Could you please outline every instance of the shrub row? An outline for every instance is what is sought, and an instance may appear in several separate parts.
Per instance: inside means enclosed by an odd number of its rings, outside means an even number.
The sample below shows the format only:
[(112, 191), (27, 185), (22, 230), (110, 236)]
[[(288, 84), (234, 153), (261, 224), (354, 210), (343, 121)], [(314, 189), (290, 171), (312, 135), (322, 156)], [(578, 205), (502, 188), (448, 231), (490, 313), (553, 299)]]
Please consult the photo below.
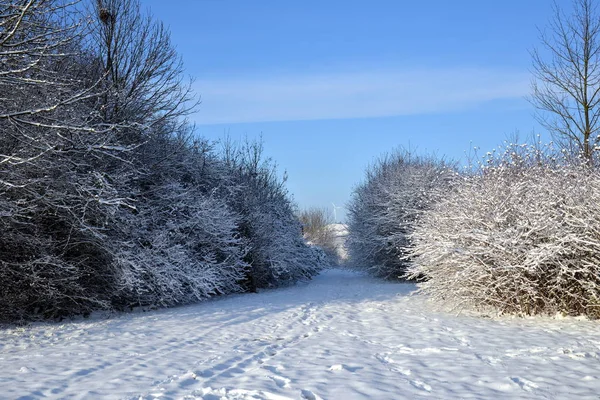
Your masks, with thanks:
[(223, 151), (196, 137), (185, 118), (196, 107), (190, 84), (182, 76), (183, 68), (164, 26), (142, 10), (139, 0), (40, 0), (24, 1), (0, 0), (0, 127), (0, 321), (21, 321), (86, 314), (99, 309), (122, 310), (137, 306), (160, 307), (192, 302), (211, 296), (287, 284), (313, 276), (323, 264), (323, 255), (305, 243), (283, 180), (278, 178), (273, 163), (263, 158), (261, 144), (226, 145)]
[[(361, 193), (381, 208), (371, 214), (371, 230), (379, 243), (388, 240), (388, 246), (403, 252), (384, 252), (385, 246), (364, 248), (356, 246), (356, 239), (349, 242), (351, 254), (358, 254), (358, 264), (365, 268), (380, 274), (381, 256), (370, 258), (379, 251), (387, 256), (393, 254), (387, 265), (401, 265), (392, 276), (418, 280), (420, 289), (434, 300), (445, 305), (523, 315), (544, 314), (584, 315), (594, 318), (600, 317), (600, 186), (600, 173), (588, 166), (564, 160), (554, 152), (535, 146), (509, 145), (504, 152), (489, 154), (477, 170), (454, 174), (449, 185), (433, 185), (433, 191), (429, 198), (436, 200), (420, 208), (419, 218), (410, 220), (409, 229), (405, 229), (406, 223), (405, 204), (414, 204), (404, 198), (396, 200), (395, 209), (380, 203), (381, 194), (397, 191), (401, 187), (411, 187), (389, 182), (367, 197), (363, 185)], [(396, 231), (380, 229), (382, 220), (395, 222)], [(360, 212), (353, 216), (350, 229), (365, 213), (356, 207), (356, 199), (354, 209)], [(422, 191), (430, 191), (432, 179), (418, 183)], [(395, 172), (409, 182), (407, 169), (403, 165)], [(402, 193), (418, 193), (419, 189), (413, 188)], [(384, 175), (377, 169), (379, 180)]]

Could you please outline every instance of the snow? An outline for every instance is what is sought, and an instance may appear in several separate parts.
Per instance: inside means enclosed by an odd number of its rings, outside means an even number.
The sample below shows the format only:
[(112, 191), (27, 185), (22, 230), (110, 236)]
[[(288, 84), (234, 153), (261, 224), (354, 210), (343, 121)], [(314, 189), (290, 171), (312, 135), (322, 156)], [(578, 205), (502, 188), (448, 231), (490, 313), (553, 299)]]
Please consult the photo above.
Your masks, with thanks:
[(328, 229), (332, 232), (337, 255), (341, 261), (345, 261), (348, 259), (348, 255), (346, 245), (346, 240), (349, 233), (347, 225), (338, 223), (326, 225)]
[(328, 270), (309, 283), (283, 289), (233, 296), (180, 308), (114, 316), (110, 319), (95, 318), (61, 324), (38, 324), (22, 328), (12, 327), (0, 331), (0, 397), (25, 399), (56, 398), (253, 400), (258, 399), (452, 399), (510, 398), (514, 399), (597, 398), (600, 387), (600, 332), (597, 322), (570, 318), (487, 318), (478, 316), (450, 314), (432, 309), (422, 295), (411, 295), (415, 288), (412, 284), (389, 283), (344, 270)]

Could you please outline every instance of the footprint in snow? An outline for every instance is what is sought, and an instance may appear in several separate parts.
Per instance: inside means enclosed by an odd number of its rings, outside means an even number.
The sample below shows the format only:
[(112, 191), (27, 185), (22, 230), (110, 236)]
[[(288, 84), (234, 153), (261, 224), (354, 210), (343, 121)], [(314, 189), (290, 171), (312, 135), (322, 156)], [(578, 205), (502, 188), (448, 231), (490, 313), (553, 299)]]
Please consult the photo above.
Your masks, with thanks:
[(215, 373), (211, 370), (204, 370), (199, 372), (198, 371), (197, 375), (202, 377), (205, 378), (209, 378), (215, 375)]
[(261, 369), (262, 368), (274, 374), (281, 375), (283, 370), (284, 372), (286, 369), (284, 366), (279, 364), (280, 365), (261, 365)]
[(516, 384), (523, 390), (530, 392), (538, 388), (538, 385), (533, 382), (523, 378), (517, 377), (510, 377), (511, 381)]
[(375, 356), (377, 360), (384, 364), (392, 364), (396, 362), (386, 353), (382, 353), (384, 354), (376, 354)]
[(277, 355), (277, 351), (274, 349), (269, 349), (265, 351), (267, 355), (273, 357)]
[[(390, 371), (399, 373), (405, 376), (410, 376), (412, 373), (411, 369), (402, 367), (393, 359), (387, 355), (387, 353), (382, 354), (376, 354), (375, 356), (380, 362), (388, 367)], [(417, 386), (414, 383), (413, 386)], [(425, 385), (428, 386), (430, 385)]]
[(498, 364), (502, 362), (502, 359), (490, 356), (486, 356), (475, 354), (475, 357), (481, 361), (489, 365), (493, 366)]
[(395, 372), (397, 372), (405, 376), (409, 376), (413, 373), (412, 372), (410, 369), (397, 366), (390, 368), (390, 371)]
[(270, 379), (274, 381), (277, 386), (281, 388), (288, 388), (290, 387), (289, 383), (291, 382), (290, 379), (275, 375), (271, 376), (269, 376)]
[(429, 392), (432, 390), (432, 387), (429, 385), (421, 381), (415, 380), (411, 380), (410, 383), (415, 388)]
[(301, 392), (302, 399), (309, 400), (323, 400), (319, 396), (315, 394), (311, 391), (306, 389), (302, 389)]
[(355, 367), (344, 364), (334, 364), (336, 365), (332, 365), (329, 369), (329, 371), (334, 371), (332, 372), (338, 371), (345, 370), (353, 373), (359, 370), (363, 369), (363, 367)]
[(599, 353), (579, 352), (575, 350), (571, 349), (559, 349), (559, 353), (565, 354), (570, 358), (576, 360), (581, 360), (587, 358), (598, 358)]
[(186, 387), (191, 386), (197, 384), (197, 375), (193, 372), (189, 371), (179, 377), (178, 384), (181, 387)]

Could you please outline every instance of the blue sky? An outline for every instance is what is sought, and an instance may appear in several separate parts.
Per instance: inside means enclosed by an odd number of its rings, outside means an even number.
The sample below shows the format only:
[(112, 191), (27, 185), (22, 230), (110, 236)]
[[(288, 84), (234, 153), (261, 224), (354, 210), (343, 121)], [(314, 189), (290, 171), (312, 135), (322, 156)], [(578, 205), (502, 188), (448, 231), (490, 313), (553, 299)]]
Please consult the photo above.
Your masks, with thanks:
[[(384, 153), (401, 146), (458, 160), (475, 145), (487, 152), (517, 130), (526, 135), (534, 130), (541, 132), (533, 117), (533, 109), (524, 98), (529, 92), (531, 60), (528, 51), (539, 44), (537, 27), (544, 27), (551, 14), (551, 0), (456, 1), (360, 0), (141, 0), (155, 16), (170, 27), (173, 42), (184, 59), (186, 72), (195, 78), (195, 89), (203, 102), (191, 119), (196, 122), (198, 135), (215, 140), (222, 139), (225, 133), (234, 139), (263, 137), (266, 153), (289, 175), (288, 188), (300, 207), (343, 205), (349, 200), (353, 187), (363, 179), (365, 168)], [(559, 4), (569, 7), (569, 0), (559, 0)]]

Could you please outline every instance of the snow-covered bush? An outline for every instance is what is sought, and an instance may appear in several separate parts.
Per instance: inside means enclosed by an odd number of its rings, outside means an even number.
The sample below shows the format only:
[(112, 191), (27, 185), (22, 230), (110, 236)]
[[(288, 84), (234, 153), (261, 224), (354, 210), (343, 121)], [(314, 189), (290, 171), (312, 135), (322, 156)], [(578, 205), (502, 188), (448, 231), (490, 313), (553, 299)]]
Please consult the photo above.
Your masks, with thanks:
[(115, 302), (121, 306), (169, 306), (197, 301), (211, 296), (241, 291), (240, 282), (249, 266), (244, 260), (247, 250), (244, 242), (236, 232), (239, 217), (229, 209), (225, 203), (219, 199), (206, 196), (174, 182), (168, 185), (162, 185), (153, 189), (154, 199), (140, 206), (137, 214), (130, 216), (131, 220), (122, 225), (129, 228), (122, 241), (114, 244), (118, 249), (115, 258), (118, 289), (115, 293)]
[(511, 145), (503, 155), (490, 159), (479, 173), (463, 177), (460, 185), (422, 218), (412, 237), (414, 246), (410, 251), (414, 264), (409, 270), (409, 277), (426, 277), (419, 287), (438, 301), (460, 307), (483, 308), (491, 307), (506, 313), (528, 314), (545, 313), (583, 314), (592, 317), (600, 317), (600, 184), (600, 173), (585, 167), (562, 164), (557, 161), (561, 157), (548, 157), (532, 147)]
[(246, 283), (249, 290), (254, 290), (258, 288), (273, 287), (295, 283), (296, 281), (309, 279), (320, 271), (325, 265), (325, 260), (322, 252), (306, 243), (301, 234), (301, 225), (295, 217), (292, 209), (286, 209), (285, 204), (275, 204), (255, 205), (255, 209), (245, 216), (242, 225), (243, 231), (250, 244), (250, 250), (248, 260), (251, 266), (248, 274)]
[(444, 162), (428, 157), (421, 157), (404, 150), (400, 150), (383, 158), (367, 170), (365, 182), (355, 189), (348, 207), (348, 220), (349, 233), (346, 243), (349, 255), (349, 261), (354, 268), (365, 270), (372, 274), (389, 279), (400, 279), (411, 261), (407, 258), (408, 251), (412, 245), (411, 235), (423, 212), (431, 207), (439, 198), (444, 196), (448, 190), (449, 185), (455, 174)]

